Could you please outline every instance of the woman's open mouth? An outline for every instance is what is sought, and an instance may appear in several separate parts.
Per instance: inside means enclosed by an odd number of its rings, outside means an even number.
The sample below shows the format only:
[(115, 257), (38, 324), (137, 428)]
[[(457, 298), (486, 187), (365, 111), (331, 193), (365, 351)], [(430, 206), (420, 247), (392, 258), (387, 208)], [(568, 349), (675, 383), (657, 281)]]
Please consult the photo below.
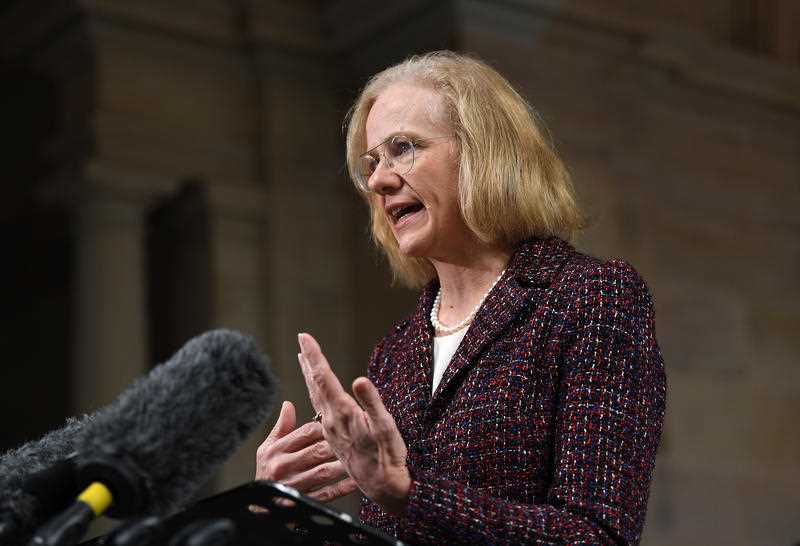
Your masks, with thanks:
[(419, 217), (425, 209), (424, 205), (418, 201), (415, 200), (411, 201), (405, 201), (389, 205), (386, 209), (387, 214), (395, 230), (400, 228), (412, 222)]
[(401, 206), (391, 208), (389, 214), (395, 226), (406, 223), (419, 212), (425, 208), (421, 203), (417, 202)]

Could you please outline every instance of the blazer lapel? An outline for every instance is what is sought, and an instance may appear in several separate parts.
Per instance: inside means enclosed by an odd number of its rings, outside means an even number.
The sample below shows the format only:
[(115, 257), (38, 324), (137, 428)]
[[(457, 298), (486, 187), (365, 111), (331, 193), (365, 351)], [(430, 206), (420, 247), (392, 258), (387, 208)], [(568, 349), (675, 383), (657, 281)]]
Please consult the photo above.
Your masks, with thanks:
[[(561, 268), (572, 250), (568, 244), (560, 239), (552, 238), (546, 240), (536, 239), (523, 242), (512, 257), (504, 275), (492, 291), (475, 317), (459, 347), (448, 366), (438, 387), (432, 398), (430, 407), (444, 403), (442, 399), (448, 398), (447, 393), (451, 391), (450, 386), (458, 383), (458, 379), (478, 362), (481, 353), (508, 328), (524, 309), (537, 303), (536, 290), (550, 285), (555, 275)], [(431, 385), (429, 372), (427, 378), (429, 390)], [(432, 348), (431, 352), (431, 363), (428, 367), (432, 368)]]
[(404, 359), (397, 368), (408, 374), (409, 385), (415, 385), (415, 391), (412, 402), (414, 406), (427, 407), (431, 394), (433, 354), (433, 338), (434, 332), (429, 320), (429, 316), (435, 294), (438, 289), (438, 282), (434, 281), (428, 284), (418, 299), (416, 311), (411, 315), (410, 322), (403, 345), (405, 349), (399, 353)]
[[(418, 299), (416, 309), (410, 317), (402, 337), (397, 344), (398, 350), (393, 353), (392, 376), (389, 380), (390, 384), (400, 388), (396, 390), (387, 408), (394, 417), (407, 445), (418, 447), (424, 438), (424, 424), (431, 397), (432, 374), (433, 330), (428, 317), (438, 284), (434, 279), (423, 291)], [(408, 456), (420, 465), (421, 452), (412, 450)]]

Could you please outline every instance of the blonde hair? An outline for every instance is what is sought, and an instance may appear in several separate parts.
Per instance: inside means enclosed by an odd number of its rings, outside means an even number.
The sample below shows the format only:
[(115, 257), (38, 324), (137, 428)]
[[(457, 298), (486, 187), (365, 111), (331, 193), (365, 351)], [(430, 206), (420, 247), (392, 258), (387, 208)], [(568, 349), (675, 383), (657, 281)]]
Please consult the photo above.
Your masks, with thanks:
[[(569, 238), (584, 225), (568, 172), (543, 133), (536, 115), (530, 106), (497, 71), (478, 59), (448, 51), (436, 51), (412, 57), (373, 76), (367, 83), (346, 117), (348, 170), (355, 186), (359, 156), (366, 150), (366, 122), (371, 107), (382, 92), (395, 83), (409, 83), (427, 86), (441, 94), (446, 111), (445, 115), (459, 146), (459, 163), (458, 200), (465, 223), (482, 242), (512, 247), (526, 238), (556, 236)], [(421, 287), (436, 275), (428, 259), (405, 256), (401, 253), (391, 227), (376, 195), (363, 194), (370, 207), (372, 238), (386, 254), (395, 278), (410, 287)]]

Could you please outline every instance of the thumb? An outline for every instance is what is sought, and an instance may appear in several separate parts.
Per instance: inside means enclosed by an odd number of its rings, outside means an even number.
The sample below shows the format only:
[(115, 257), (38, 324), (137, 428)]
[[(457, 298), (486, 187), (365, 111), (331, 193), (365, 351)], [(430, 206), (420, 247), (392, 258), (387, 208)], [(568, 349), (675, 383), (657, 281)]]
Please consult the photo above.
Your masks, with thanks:
[(269, 434), (266, 440), (274, 441), (283, 437), (295, 429), (296, 425), (296, 412), (293, 404), (289, 401), (284, 401), (281, 408), (279, 416), (275, 424)]

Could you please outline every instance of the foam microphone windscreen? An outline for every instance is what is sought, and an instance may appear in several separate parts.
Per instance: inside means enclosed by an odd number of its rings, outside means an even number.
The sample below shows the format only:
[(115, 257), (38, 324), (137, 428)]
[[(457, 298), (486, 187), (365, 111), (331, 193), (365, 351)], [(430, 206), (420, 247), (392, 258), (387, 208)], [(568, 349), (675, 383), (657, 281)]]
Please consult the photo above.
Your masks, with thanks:
[(21, 544), (29, 532), (73, 501), (84, 481), (103, 477), (92, 474), (99, 469), (101, 475), (120, 468), (137, 487), (130, 488), (125, 480), (115, 482), (119, 487), (114, 503), (120, 515), (167, 514), (177, 509), (192, 496), (269, 412), (276, 383), (266, 361), (251, 338), (229, 330), (215, 330), (192, 339), (169, 360), (138, 379), (111, 404), (90, 415), (68, 419), (64, 427), (6, 453), (0, 459), (0, 544)]
[(80, 434), (77, 443), (79, 468), (90, 468), (96, 458), (124, 462), (138, 474), (145, 490), (141, 502), (130, 504), (130, 509), (119, 509), (127, 500), (115, 495), (116, 515), (167, 514), (185, 504), (269, 413), (275, 385), (274, 378), (251, 338), (229, 330), (214, 330), (192, 339), (167, 362), (155, 368), (146, 376), (138, 380), (105, 410), (98, 412)]
[(4, 536), (12, 536), (12, 529), (21, 526), (26, 521), (39, 521), (51, 513), (64, 507), (76, 493), (76, 481), (74, 463), (69, 457), (75, 453), (77, 437), (92, 417), (85, 416), (78, 418), (69, 418), (63, 427), (48, 433), (39, 440), (31, 441), (0, 456), (0, 545), (5, 543)]

